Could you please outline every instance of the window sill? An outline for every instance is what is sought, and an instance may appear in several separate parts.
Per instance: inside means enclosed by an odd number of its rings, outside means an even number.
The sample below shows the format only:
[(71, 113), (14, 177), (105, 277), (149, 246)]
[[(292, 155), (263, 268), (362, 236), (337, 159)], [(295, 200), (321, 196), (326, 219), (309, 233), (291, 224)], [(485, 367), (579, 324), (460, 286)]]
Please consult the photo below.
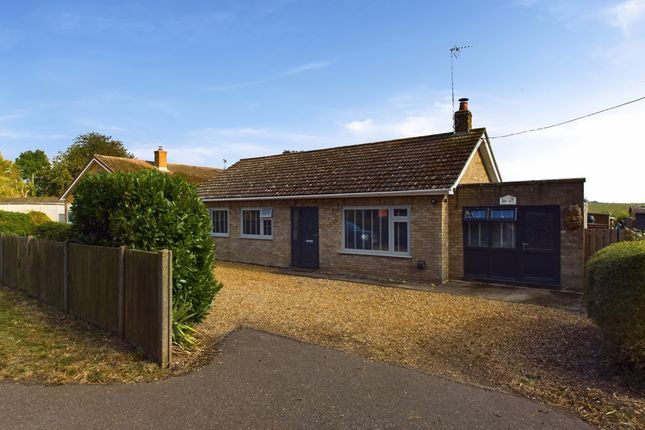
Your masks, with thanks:
[(227, 238), (231, 236), (229, 234), (219, 233), (211, 233), (210, 236), (213, 237)]
[(269, 236), (253, 235), (241, 235), (240, 238), (243, 239), (262, 240), (273, 240), (273, 236)]
[(413, 259), (412, 255), (395, 254), (389, 253), (383, 253), (370, 251), (354, 250), (350, 250), (344, 249), (337, 252), (340, 254), (365, 256), (378, 257), (399, 258), (406, 259)]

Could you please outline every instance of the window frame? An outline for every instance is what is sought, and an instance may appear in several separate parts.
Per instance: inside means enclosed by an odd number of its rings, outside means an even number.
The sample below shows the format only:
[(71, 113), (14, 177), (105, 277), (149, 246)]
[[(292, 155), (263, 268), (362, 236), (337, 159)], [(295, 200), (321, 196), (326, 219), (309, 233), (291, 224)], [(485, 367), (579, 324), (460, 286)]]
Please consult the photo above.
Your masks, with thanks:
[[(341, 248), (340, 253), (361, 255), (393, 257), (408, 258), (412, 258), (412, 213), (410, 205), (371, 205), (367, 206), (343, 206), (340, 211), (341, 227)], [(345, 215), (347, 210), (381, 210), (388, 209), (388, 251), (374, 250), (370, 250), (347, 248), (345, 241), (345, 221)], [(408, 248), (407, 252), (394, 252), (394, 241), (395, 235), (394, 224), (397, 222), (407, 222), (407, 240)], [(394, 209), (403, 209), (407, 210), (407, 216), (394, 216)]]
[[(463, 207), (462, 214), (462, 222), (463, 244), (464, 249), (479, 250), (485, 249), (494, 250), (516, 250), (518, 246), (517, 242), (519, 225), (517, 205), (501, 205), (499, 206), (483, 206)], [(513, 224), (513, 247), (509, 247), (493, 246), (493, 224)], [(487, 242), (485, 246), (470, 246), (468, 238), (470, 224), (480, 223), (480, 226), (487, 229)], [(498, 218), (493, 216), (494, 210), (513, 210), (513, 218)], [(477, 211), (482, 209), (486, 214), (486, 218), (466, 217), (466, 211)], [(499, 232), (503, 236), (503, 227)]]
[[(274, 225), (273, 224), (273, 207), (245, 207), (240, 209), (240, 238), (252, 239), (267, 240), (272, 240), (273, 238)], [(260, 234), (244, 234), (244, 212), (249, 212), (251, 211), (258, 212), (259, 221)], [(271, 235), (265, 235), (264, 233), (264, 220), (271, 220)], [(272, 216), (270, 217), (262, 217), (262, 211), (270, 208)]]
[[(230, 237), (230, 212), (228, 208), (208, 208), (211, 222), (211, 237)], [(213, 223), (213, 212), (217, 211), (222, 212), (226, 212), (226, 233), (216, 232), (214, 230), (215, 227)]]

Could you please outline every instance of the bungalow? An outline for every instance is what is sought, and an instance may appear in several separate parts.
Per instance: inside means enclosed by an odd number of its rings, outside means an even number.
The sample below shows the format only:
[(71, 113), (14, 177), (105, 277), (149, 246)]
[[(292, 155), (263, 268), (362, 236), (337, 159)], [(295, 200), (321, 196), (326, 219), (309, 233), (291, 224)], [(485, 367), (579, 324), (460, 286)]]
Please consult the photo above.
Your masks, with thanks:
[(103, 172), (134, 172), (146, 169), (150, 170), (154, 169), (171, 174), (177, 174), (193, 184), (198, 185), (213, 177), (222, 173), (222, 169), (216, 168), (170, 163), (167, 162), (167, 152), (160, 146), (154, 152), (154, 161), (150, 161), (138, 159), (95, 154), (82, 171), (67, 188), (58, 200), (65, 202), (65, 218), (70, 223), (71, 215), (70, 207), (73, 200), (73, 189), (85, 175)]
[(293, 267), (366, 277), (440, 284), (452, 279), (471, 279), (581, 290), (584, 273), (584, 179), (569, 179), (503, 183), (485, 128), (473, 128), (467, 99), (460, 99), (459, 109), (454, 115), (454, 132), (271, 156), (244, 159), (200, 185), (199, 192), (212, 215), (213, 235), (219, 259), (283, 267)]

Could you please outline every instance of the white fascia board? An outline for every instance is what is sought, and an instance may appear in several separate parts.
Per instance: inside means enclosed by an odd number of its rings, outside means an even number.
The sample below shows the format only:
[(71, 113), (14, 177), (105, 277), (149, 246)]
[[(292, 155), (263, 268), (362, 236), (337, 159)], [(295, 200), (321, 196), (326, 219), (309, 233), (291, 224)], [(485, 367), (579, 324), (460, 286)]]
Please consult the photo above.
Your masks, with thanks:
[(97, 164), (111, 174), (111, 169), (106, 165), (94, 157), (88, 162), (88, 163), (82, 171), (74, 180), (68, 187), (63, 194), (59, 199), (59, 200), (63, 201), (76, 184), (85, 174), (88, 170), (93, 164)]
[(328, 194), (306, 195), (288, 195), (280, 196), (258, 197), (223, 198), (205, 198), (201, 201), (208, 202), (228, 201), (279, 200), (321, 199), (340, 198), (380, 197), (413, 196), (426, 196), (452, 194), (453, 189), (434, 189), (432, 190), (410, 190), (400, 191), (378, 192), (348, 193)]

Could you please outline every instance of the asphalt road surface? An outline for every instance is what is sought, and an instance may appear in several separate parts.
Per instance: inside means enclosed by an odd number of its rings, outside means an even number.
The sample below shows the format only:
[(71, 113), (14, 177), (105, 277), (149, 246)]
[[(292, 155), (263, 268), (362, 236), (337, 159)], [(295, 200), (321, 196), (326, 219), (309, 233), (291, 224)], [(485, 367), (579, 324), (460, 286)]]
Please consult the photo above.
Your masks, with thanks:
[(493, 429), (592, 429), (589, 425), (568, 414), (518, 396), (449, 381), (406, 368), (370, 361), (357, 356), (243, 328), (231, 334), (220, 346), (221, 352), (212, 363), (191, 374), (151, 383), (100, 386), (84, 385), (49, 386), (19, 384), (6, 382), (0, 384), (0, 429), (124, 429), (128, 428), (161, 429), (195, 428), (248, 429), (308, 429), (323, 428), (344, 429), (371, 428)]

